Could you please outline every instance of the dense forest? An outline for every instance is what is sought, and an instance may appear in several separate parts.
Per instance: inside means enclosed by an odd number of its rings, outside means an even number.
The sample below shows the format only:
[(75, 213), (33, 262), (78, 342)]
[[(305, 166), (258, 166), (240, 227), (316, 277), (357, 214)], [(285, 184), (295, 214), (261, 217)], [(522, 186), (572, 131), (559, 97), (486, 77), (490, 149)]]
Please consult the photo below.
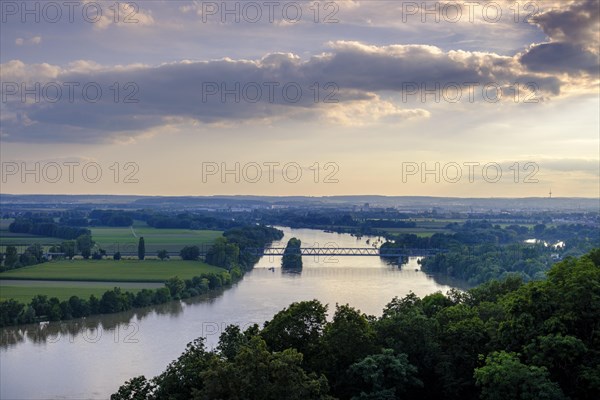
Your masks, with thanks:
[(55, 237), (65, 239), (74, 239), (82, 235), (89, 235), (92, 233), (87, 229), (54, 222), (53, 218), (45, 217), (39, 217), (37, 218), (18, 218), (9, 225), (9, 231), (13, 233), (21, 233), (44, 236)]
[(259, 400), (282, 399), (482, 399), (489, 400), (528, 399), (597, 399), (600, 395), (600, 248), (578, 258), (570, 257), (552, 266), (546, 279), (527, 283), (513, 276), (501, 281), (493, 280), (466, 292), (451, 290), (445, 295), (437, 293), (420, 298), (413, 294), (393, 299), (378, 317), (366, 315), (348, 305), (336, 305), (332, 318), (328, 320), (328, 307), (316, 300), (295, 303), (278, 313), (262, 327), (255, 325), (242, 332), (237, 326), (229, 326), (221, 335), (218, 348), (208, 351), (201, 337), (189, 344), (184, 353), (169, 365), (163, 373), (151, 379), (141, 376), (129, 380), (112, 396), (112, 400), (135, 399), (255, 399)]
[[(600, 246), (600, 234), (597, 229), (589, 226), (573, 224), (563, 224), (559, 229), (541, 224), (529, 228), (525, 226), (513, 224), (504, 227), (483, 220), (479, 221), (468, 221), (463, 224), (453, 223), (447, 226), (453, 233), (437, 233), (427, 237), (421, 237), (414, 234), (387, 235), (390, 240), (381, 246), (381, 254), (396, 249), (439, 249), (439, 254), (421, 259), (422, 269), (429, 273), (442, 273), (468, 282), (473, 285), (482, 283), (492, 279), (501, 279), (514, 274), (518, 275), (525, 281), (543, 278), (552, 264), (565, 257), (572, 256), (580, 256)], [(538, 243), (525, 243), (525, 239), (537, 238)]]

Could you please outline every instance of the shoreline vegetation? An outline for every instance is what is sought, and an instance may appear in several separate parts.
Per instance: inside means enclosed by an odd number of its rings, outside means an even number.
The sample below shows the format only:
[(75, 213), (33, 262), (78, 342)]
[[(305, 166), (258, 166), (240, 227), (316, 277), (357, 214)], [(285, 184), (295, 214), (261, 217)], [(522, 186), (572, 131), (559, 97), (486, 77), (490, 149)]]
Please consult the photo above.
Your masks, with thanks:
[(294, 237), (288, 240), (281, 262), (281, 266), (283, 269), (298, 270), (302, 269), (303, 265), (302, 261), (301, 248), (301, 240)]
[(111, 400), (208, 399), (225, 398), (266, 400), (293, 399), (304, 400), (424, 398), (473, 399), (493, 400), (498, 399), (596, 399), (600, 394), (600, 349), (598, 339), (600, 325), (600, 248), (579, 258), (569, 257), (551, 267), (546, 279), (526, 283), (516, 276), (490, 281), (466, 292), (451, 290), (445, 295), (439, 292), (420, 298), (414, 294), (392, 299), (380, 317), (367, 315), (348, 305), (336, 305), (333, 317), (328, 319), (328, 306), (316, 300), (293, 303), (275, 315), (261, 327), (255, 324), (242, 331), (236, 324), (225, 328), (215, 349), (209, 351), (201, 337), (188, 344), (186, 350), (159, 375), (150, 379), (140, 376), (129, 379), (111, 396)]
[[(182, 251), (182, 258), (186, 258), (190, 261), (138, 261), (135, 265), (142, 269), (152, 265), (172, 266), (176, 263), (197, 264), (204, 267), (206, 271), (194, 276), (189, 276), (191, 270), (186, 270), (187, 274), (183, 279), (178, 276), (174, 276), (145, 280), (149, 282), (164, 282), (165, 286), (157, 289), (142, 289), (135, 292), (125, 291), (118, 287), (106, 291), (99, 298), (93, 294), (87, 299), (72, 295), (68, 300), (61, 301), (56, 297), (49, 297), (45, 295), (36, 295), (27, 305), (13, 299), (0, 301), (0, 327), (26, 324), (36, 322), (66, 320), (100, 314), (108, 314), (151, 305), (163, 304), (169, 301), (194, 297), (227, 287), (241, 279), (246, 271), (252, 269), (259, 258), (245, 250), (249, 248), (261, 248), (283, 237), (283, 233), (275, 228), (257, 225), (232, 228), (224, 232), (222, 237), (217, 239), (206, 255), (206, 263), (198, 262), (199, 252), (196, 246), (186, 246)], [(94, 277), (95, 269), (83, 272), (84, 280), (93, 281), (100, 279), (115, 281), (115, 274), (108, 279), (104, 279), (107, 275), (105, 270), (100, 272), (104, 277)], [(11, 270), (8, 276), (22, 276), (25, 269), (25, 279), (36, 265)], [(102, 261), (97, 262), (128, 270), (127, 260)], [(64, 270), (58, 269), (56, 280), (70, 280), (64, 278)], [(127, 278), (122, 282), (143, 282), (145, 279)], [(30, 279), (41, 280), (39, 272), (35, 270)], [(71, 261), (58, 261), (64, 264), (68, 270)], [(45, 268), (53, 263), (42, 263)], [(0, 279), (4, 279), (5, 273), (1, 273)], [(95, 261), (87, 261), (90, 266)], [(86, 261), (73, 261), (77, 264)], [(83, 280), (78, 275), (77, 280)]]

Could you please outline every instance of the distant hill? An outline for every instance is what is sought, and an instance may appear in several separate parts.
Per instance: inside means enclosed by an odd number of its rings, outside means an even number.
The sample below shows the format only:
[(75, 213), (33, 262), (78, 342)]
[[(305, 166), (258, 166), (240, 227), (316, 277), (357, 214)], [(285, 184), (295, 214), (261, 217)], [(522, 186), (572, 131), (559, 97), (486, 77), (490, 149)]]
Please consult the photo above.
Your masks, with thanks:
[(366, 207), (366, 203), (371, 208), (377, 207), (405, 209), (419, 209), (436, 208), (460, 211), (484, 212), (491, 210), (497, 212), (514, 210), (551, 211), (600, 211), (600, 199), (584, 198), (469, 198), (444, 197), (355, 195), (316, 197), (300, 196), (255, 196), (249, 195), (227, 196), (151, 196), (117, 195), (25, 195), (0, 194), (0, 206), (5, 207), (9, 205), (21, 206), (37, 205), (41, 207), (58, 206), (96, 206), (106, 208), (116, 207), (137, 208), (169, 208), (173, 209), (218, 208), (222, 209), (235, 208), (258, 208), (275, 206), (290, 207)]

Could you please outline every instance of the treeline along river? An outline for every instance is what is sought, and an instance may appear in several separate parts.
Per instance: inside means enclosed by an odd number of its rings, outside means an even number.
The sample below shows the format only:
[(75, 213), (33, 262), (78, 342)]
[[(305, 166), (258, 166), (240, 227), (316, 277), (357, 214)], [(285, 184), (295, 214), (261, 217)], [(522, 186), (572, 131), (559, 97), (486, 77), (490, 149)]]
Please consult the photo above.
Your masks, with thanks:
[[(335, 308), (335, 304), (349, 304), (368, 314), (379, 315), (386, 304), (395, 296), (402, 297), (411, 291), (420, 296), (439, 291), (445, 292), (453, 287), (464, 288), (464, 283), (449, 280), (441, 276), (430, 276), (421, 271), (415, 257), (400, 267), (377, 257), (303, 257), (302, 271), (287, 272), (280, 269), (281, 258), (265, 256), (240, 282), (222, 292), (178, 302), (116, 314), (103, 315), (80, 320), (5, 328), (0, 331), (0, 398), (13, 399), (83, 398), (106, 399), (127, 379), (140, 375), (151, 377), (162, 372), (167, 364), (182, 353), (187, 343), (200, 336), (206, 337), (208, 347), (215, 346), (223, 328), (229, 324), (249, 325), (255, 323), (261, 324), (292, 302), (315, 299), (329, 305), (330, 314)], [(377, 237), (362, 237), (305, 229), (278, 228), (284, 231), (284, 238), (273, 246), (283, 247), (292, 236), (301, 239), (303, 247), (367, 247), (377, 243)]]

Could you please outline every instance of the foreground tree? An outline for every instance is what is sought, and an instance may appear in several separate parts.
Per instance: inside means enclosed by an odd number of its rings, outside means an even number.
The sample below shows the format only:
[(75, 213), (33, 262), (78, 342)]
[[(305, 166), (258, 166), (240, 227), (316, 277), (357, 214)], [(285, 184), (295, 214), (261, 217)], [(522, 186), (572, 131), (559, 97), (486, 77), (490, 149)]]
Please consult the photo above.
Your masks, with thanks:
[(475, 370), (476, 384), (482, 388), (481, 395), (481, 400), (504, 400), (508, 399), (521, 400), (565, 400), (566, 398), (557, 383), (550, 381), (548, 371), (545, 367), (529, 366), (521, 363), (515, 353), (509, 353), (502, 351), (493, 353), (486, 358), (485, 366)]
[[(222, 335), (215, 351), (205, 351), (202, 339), (191, 344), (187, 351), (161, 375), (149, 381), (140, 376), (122, 387), (113, 399), (270, 399), (289, 398), (324, 399), (330, 394), (342, 400), (389, 399), (534, 400), (557, 400), (570, 399), (593, 400), (600, 398), (600, 350), (597, 333), (600, 329), (600, 252), (596, 251), (578, 259), (568, 258), (552, 267), (546, 280), (524, 284), (513, 279), (487, 284), (463, 293), (433, 294), (421, 299), (412, 293), (401, 299), (395, 298), (385, 308), (381, 317), (368, 316), (346, 305), (338, 306), (332, 320), (327, 322), (326, 306), (316, 301), (294, 303), (274, 316), (262, 329), (255, 324), (242, 332), (239, 327), (229, 326)], [(4, 304), (5, 324), (43, 315), (52, 320), (57, 312), (85, 313), (85, 306), (69, 301), (69, 308), (51, 298), (37, 296), (31, 303), (29, 313), (17, 304)], [(110, 297), (88, 302), (90, 310), (108, 306), (117, 311), (130, 300), (115, 289)], [(228, 281), (220, 275), (213, 274), (206, 278), (190, 280), (194, 287), (219, 288)], [(183, 286), (176, 279), (160, 290), (165, 302)], [(161, 303), (156, 296), (142, 302), (143, 293), (136, 296), (135, 304)]]
[(423, 383), (417, 378), (417, 368), (409, 362), (406, 354), (395, 355), (393, 350), (389, 349), (384, 349), (381, 353), (368, 356), (362, 360), (352, 365), (349, 370), (350, 375), (355, 381), (355, 385), (358, 386), (360, 395), (351, 397), (353, 399), (368, 399), (403, 398), (410, 387), (422, 387)]
[(303, 356), (294, 349), (287, 349), (281, 352), (270, 353), (267, 349), (266, 342), (256, 335), (246, 345), (241, 347), (237, 355), (231, 362), (214, 359), (210, 367), (200, 374), (205, 384), (203, 389), (195, 392), (194, 400), (225, 399), (273, 400), (287, 399), (298, 400), (325, 399), (328, 391), (328, 386), (326, 378), (306, 373), (301, 367)]

